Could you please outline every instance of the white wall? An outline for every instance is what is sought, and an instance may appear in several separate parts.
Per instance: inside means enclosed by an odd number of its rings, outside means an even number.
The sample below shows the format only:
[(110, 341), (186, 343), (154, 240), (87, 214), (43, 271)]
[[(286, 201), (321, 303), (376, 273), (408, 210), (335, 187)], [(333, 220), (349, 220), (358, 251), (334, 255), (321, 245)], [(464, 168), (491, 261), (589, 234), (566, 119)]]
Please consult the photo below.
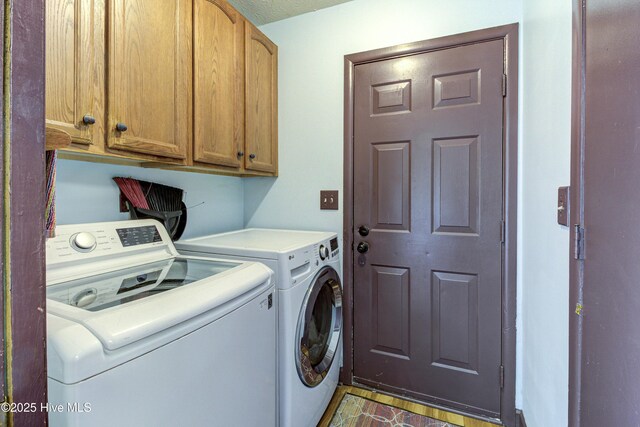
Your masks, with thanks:
[(129, 177), (156, 182), (181, 188), (186, 191), (184, 200), (188, 209), (188, 221), (184, 237), (191, 237), (204, 234), (242, 228), (243, 222), (243, 184), (240, 178), (161, 170), (64, 160), (58, 159), (57, 175), (56, 214), (58, 224), (66, 224), (107, 221), (129, 219), (128, 213), (119, 213), (119, 189), (111, 177), (120, 176)]
[(522, 376), (523, 410), (530, 427), (563, 426), (567, 425), (568, 383), (569, 255), (569, 230), (556, 224), (556, 188), (570, 183), (571, 35), (571, 14), (572, 2), (560, 2), (556, 0), (524, 0), (523, 7), (524, 25), (523, 39), (524, 49), (524, 102), (522, 114), (524, 121), (522, 192), (524, 225), (522, 237), (523, 247), (522, 260), (523, 302), (522, 316), (524, 331)]

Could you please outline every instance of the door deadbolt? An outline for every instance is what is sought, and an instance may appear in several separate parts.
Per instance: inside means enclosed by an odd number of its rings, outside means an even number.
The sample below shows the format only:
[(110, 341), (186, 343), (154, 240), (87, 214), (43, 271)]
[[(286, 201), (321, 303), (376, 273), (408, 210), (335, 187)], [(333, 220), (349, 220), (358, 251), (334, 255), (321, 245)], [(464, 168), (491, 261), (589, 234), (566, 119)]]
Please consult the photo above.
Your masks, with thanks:
[(357, 246), (357, 250), (358, 252), (363, 254), (369, 251), (369, 244), (366, 242), (360, 242)]
[(369, 234), (370, 230), (367, 226), (363, 225), (362, 225), (358, 228), (358, 232), (362, 237), (366, 237)]

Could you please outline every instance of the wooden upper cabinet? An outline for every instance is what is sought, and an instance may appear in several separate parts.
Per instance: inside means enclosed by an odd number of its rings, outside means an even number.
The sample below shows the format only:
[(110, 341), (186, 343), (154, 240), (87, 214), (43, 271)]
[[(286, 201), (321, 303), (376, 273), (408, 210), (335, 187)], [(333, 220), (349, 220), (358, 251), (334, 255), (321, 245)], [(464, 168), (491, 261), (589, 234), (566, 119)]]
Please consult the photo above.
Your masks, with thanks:
[(108, 9), (109, 35), (108, 64), (108, 108), (107, 135), (108, 147), (175, 159), (184, 159), (185, 164), (191, 148), (192, 124), (191, 96), (192, 92), (192, 0), (110, 0)]
[(46, 85), (45, 106), (46, 126), (67, 132), (75, 143), (90, 145), (96, 142), (96, 138), (101, 138), (104, 122), (104, 0), (47, 0), (45, 4), (46, 10)]
[(245, 26), (245, 71), (246, 75), (245, 90), (245, 169), (250, 170), (277, 174), (277, 46), (254, 26), (247, 22)]
[(224, 0), (194, 0), (193, 44), (194, 54), (194, 141), (193, 161), (215, 165), (240, 168), (244, 142), (244, 83), (243, 58), (244, 21), (240, 14)]
[(277, 175), (277, 46), (224, 0), (46, 0), (46, 123), (49, 135), (68, 141), (67, 134), (71, 137), (72, 145), (64, 149), (69, 156), (91, 154), (87, 159), (112, 158), (116, 161), (153, 162), (159, 166), (244, 175)]

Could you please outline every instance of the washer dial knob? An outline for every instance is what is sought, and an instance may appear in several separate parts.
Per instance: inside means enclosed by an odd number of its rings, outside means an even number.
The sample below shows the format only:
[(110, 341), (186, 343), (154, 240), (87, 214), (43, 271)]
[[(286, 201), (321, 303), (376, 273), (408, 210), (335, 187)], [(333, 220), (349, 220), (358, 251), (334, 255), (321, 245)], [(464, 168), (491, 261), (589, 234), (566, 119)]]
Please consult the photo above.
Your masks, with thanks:
[(81, 232), (74, 234), (71, 238), (71, 246), (75, 249), (80, 252), (89, 252), (95, 248), (96, 244), (96, 239), (91, 233), (87, 232)]
[(322, 261), (329, 257), (329, 249), (323, 245), (320, 245), (319, 251), (319, 255)]

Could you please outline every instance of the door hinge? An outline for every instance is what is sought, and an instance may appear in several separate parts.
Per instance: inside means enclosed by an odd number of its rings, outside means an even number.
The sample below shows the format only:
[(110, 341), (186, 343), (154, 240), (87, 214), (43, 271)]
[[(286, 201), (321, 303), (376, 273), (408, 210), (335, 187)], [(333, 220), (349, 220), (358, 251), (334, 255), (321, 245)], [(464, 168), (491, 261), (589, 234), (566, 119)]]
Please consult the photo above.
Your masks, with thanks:
[(505, 74), (503, 74), (502, 79), (502, 96), (505, 97), (506, 97), (507, 93), (507, 75)]
[(574, 224), (574, 260), (585, 260), (585, 229), (578, 224)]
[(579, 316), (582, 316), (583, 314), (583, 310), (584, 308), (582, 304), (580, 303), (576, 303), (575, 314)]
[(504, 388), (504, 367), (502, 364), (500, 367), (500, 387), (501, 389)]
[(500, 242), (503, 243), (505, 242), (506, 228), (506, 224), (504, 220), (502, 220), (500, 226)]

